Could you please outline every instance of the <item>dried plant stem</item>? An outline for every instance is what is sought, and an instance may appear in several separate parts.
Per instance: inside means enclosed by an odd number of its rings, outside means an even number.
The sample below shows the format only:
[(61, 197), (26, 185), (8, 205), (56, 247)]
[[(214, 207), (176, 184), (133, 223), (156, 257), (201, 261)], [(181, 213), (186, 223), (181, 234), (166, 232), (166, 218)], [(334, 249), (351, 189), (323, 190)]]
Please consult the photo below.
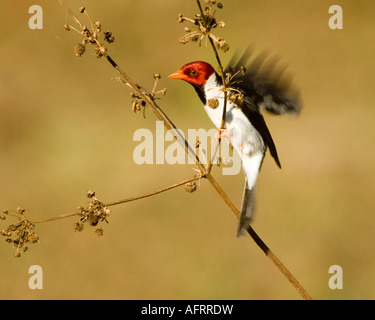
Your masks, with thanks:
[(65, 2), (66, 1), (60, 0), (58, 0), (59, 2), (73, 18), (80, 27), (82, 30), (84, 26), (76, 16), (72, 10), (70, 8)]
[(79, 215), (78, 211), (73, 213), (61, 215), (55, 217), (43, 219), (32, 221), (33, 225), (34, 224), (49, 222), (59, 220), (71, 217)]
[(247, 229), (247, 231), (252, 238), (255, 242), (261, 249), (266, 255), (275, 265), (283, 274), (290, 282), (305, 300), (312, 300), (312, 298), (309, 294), (293, 275), (284, 265), (277, 257), (268, 247), (258, 235), (250, 225)]
[[(312, 300), (311, 296), (308, 293), (293, 275), (277, 257), (269, 248), (258, 235), (253, 228), (249, 224), (247, 231), (251, 237), (254, 241), (260, 248), (265, 254), (275, 265), (290, 282), (305, 300)], [(215, 189), (225, 202), (238, 219), (240, 214), (240, 213), (221, 187), (211, 175), (206, 176), (207, 179)]]
[[(130, 85), (143, 100), (156, 116), (160, 120), (164, 122), (164, 126), (169, 130), (174, 130), (174, 132), (178, 133), (177, 128), (168, 117), (162, 110), (155, 102), (151, 96), (151, 95), (146, 93), (134, 82), (132, 80), (117, 64), (106, 52), (105, 56), (110, 63), (119, 73), (123, 78), (124, 81)], [(195, 152), (190, 146), (186, 140), (181, 136), (178, 140), (188, 155), (194, 158), (201, 172), (205, 172), (205, 168), (201, 162), (199, 158)]]
[[(224, 73), (224, 70), (221, 61), (220, 57), (212, 39), (209, 35), (208, 37), (209, 41), (212, 48), (219, 67), (219, 72), (222, 79), (224, 96), (224, 104), (221, 124), (219, 129), (218, 127), (219, 133), (219, 138), (216, 143), (212, 157), (208, 160), (208, 162), (206, 166), (206, 172), (211, 172), (213, 161), (221, 142), (221, 139), (220, 134), (223, 129), (225, 129), (226, 109), (227, 109), (227, 85)], [(196, 0), (198, 6), (202, 17), (205, 17), (200, 1), (201, 0)], [(205, 28), (208, 29), (206, 18), (202, 20), (206, 22)]]
[[(225, 81), (224, 76), (223, 68), (221, 62), (220, 57), (211, 37), (208, 37), (209, 40), (212, 48), (213, 48), (214, 53), (218, 64), (221, 75), (223, 77), (223, 81), (224, 79)], [(200, 1), (201, 0), (196, 0), (198, 6), (200, 11), (201, 16), (204, 17), (205, 15), (202, 8)], [(207, 26), (206, 27), (205, 25), (206, 29), (208, 29)], [(204, 21), (206, 20), (205, 18)], [(224, 80), (223, 83), (225, 82)]]
[[(201, 179), (201, 175), (198, 174), (193, 177), (174, 184), (160, 189), (155, 191), (137, 196), (126, 198), (124, 199), (106, 203), (105, 202), (104, 206), (107, 207), (121, 204), (134, 201), (152, 196), (165, 192), (178, 187), (197, 180)], [(81, 213), (77, 212), (66, 214), (50, 218), (32, 221), (30, 222), (34, 224), (49, 222), (63, 219), (79, 215)]]
[[(143, 91), (115, 62), (106, 52), (103, 55), (120, 74), (123, 78), (135, 91), (143, 100), (156, 116), (159, 120), (164, 121), (165, 127), (169, 130), (177, 128), (167, 116), (155, 102), (150, 94)], [(311, 299), (310, 295), (306, 291), (297, 280), (273, 253), (256, 233), (250, 225), (247, 230), (249, 234), (255, 242), (267, 256), (290, 282), (296, 289), (304, 299)], [(186, 153), (195, 158), (201, 174), (200, 177), (206, 178), (235, 215), (238, 219), (239, 215), (238, 210), (211, 174), (210, 171), (211, 165), (207, 168), (200, 162), (199, 158), (194, 151), (183, 137), (179, 137), (182, 139), (177, 139), (184, 148)], [(166, 188), (163, 190), (159, 190), (143, 196), (121, 200), (117, 202), (110, 203), (111, 206), (119, 203), (123, 203), (139, 199), (169, 190), (182, 184), (182, 182)], [(80, 21), (62, 0), (58, 0), (68, 12), (77, 22), (81, 27), (82, 25)], [(215, 52), (215, 55), (221, 69), (221, 75), (223, 78), (223, 84), (225, 87), (225, 81), (223, 71), (219, 57), (215, 47), (211, 40), (210, 40)], [(223, 115), (222, 128), (224, 128), (223, 123), (225, 123), (225, 109)], [(203, 12), (199, 0), (197, 1), (203, 16)], [(226, 97), (226, 91), (224, 91), (225, 97)], [(226, 98), (225, 99), (225, 106), (226, 104)]]
[(175, 188), (200, 179), (201, 177), (200, 175), (196, 175), (198, 176), (188, 179), (184, 180), (180, 182), (161, 189), (157, 190), (153, 192), (147, 193), (140, 196), (132, 197), (121, 200), (116, 201), (107, 203), (104, 205), (107, 207), (111, 206), (125, 203), (145, 198), (159, 194), (170, 190)]

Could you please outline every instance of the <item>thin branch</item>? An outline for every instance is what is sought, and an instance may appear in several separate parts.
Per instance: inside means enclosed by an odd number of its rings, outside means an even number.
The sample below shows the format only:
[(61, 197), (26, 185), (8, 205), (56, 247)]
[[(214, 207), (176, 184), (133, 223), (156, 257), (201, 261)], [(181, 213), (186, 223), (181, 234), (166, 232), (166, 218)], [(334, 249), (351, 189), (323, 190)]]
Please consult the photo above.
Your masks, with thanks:
[[(107, 207), (121, 204), (134, 201), (152, 196), (165, 192), (178, 187), (201, 179), (201, 176), (202, 175), (198, 174), (193, 177), (174, 184), (160, 189), (155, 191), (137, 196), (131, 197), (116, 201), (110, 202), (103, 204), (103, 206)], [(81, 214), (79, 212), (75, 212), (73, 213), (65, 214), (50, 218), (37, 220), (33, 221), (29, 221), (33, 224), (43, 223), (48, 222), (59, 220), (79, 215)]]
[(32, 221), (33, 225), (34, 224), (49, 222), (59, 220), (71, 217), (79, 215), (78, 211), (73, 213), (60, 215), (55, 217), (43, 219)]
[[(221, 75), (224, 81), (224, 74), (223, 69), (220, 58), (215, 46), (211, 37), (208, 37), (211, 45), (212, 47), (217, 61)], [(205, 16), (201, 5), (200, 0), (196, 0), (198, 6), (200, 11), (201, 16), (204, 18)], [(205, 18), (204, 20), (206, 23), (205, 28), (208, 29), (207, 22)]]
[[(219, 72), (222, 79), (224, 96), (224, 103), (221, 124), (219, 129), (218, 127), (219, 137), (216, 143), (212, 157), (209, 160), (206, 166), (206, 170), (208, 173), (211, 172), (212, 167), (213, 163), (213, 160), (217, 152), (221, 142), (221, 138), (220, 135), (222, 130), (225, 129), (225, 124), (227, 105), (227, 85), (224, 73), (224, 71), (218, 51), (211, 37), (209, 35), (208, 37), (209, 41), (212, 48), (218, 64), (219, 68)], [(206, 30), (208, 30), (209, 29), (207, 20), (204, 13), (201, 5), (200, 0), (196, 0), (198, 6), (205, 25)]]
[[(132, 80), (117, 64), (106, 52), (104, 55), (110, 63), (118, 72), (123, 78), (125, 82), (127, 82), (136, 92), (143, 100), (156, 116), (160, 120), (164, 122), (164, 126), (169, 130), (173, 130), (178, 133), (177, 127), (173, 123), (152, 98), (150, 94), (147, 94), (135, 83)], [(181, 140), (177, 140), (181, 145), (184, 149), (187, 154), (195, 159), (198, 166), (201, 172), (205, 172), (205, 168), (197, 155), (184, 138), (184, 137), (180, 136)]]
[(107, 207), (111, 206), (125, 203), (145, 198), (159, 194), (170, 190), (180, 186), (185, 185), (188, 183), (201, 179), (201, 175), (199, 175), (192, 178), (184, 180), (180, 182), (149, 193), (144, 194), (140, 196), (132, 197), (121, 200), (116, 201), (107, 203), (104, 205)]
[(247, 231), (256, 243), (266, 255), (276, 266), (284, 275), (300, 294), (305, 300), (312, 300), (312, 298), (309, 294), (293, 275), (284, 265), (277, 257), (268, 247), (258, 235), (250, 225), (247, 229)]
[(82, 30), (84, 27), (84, 26), (76, 16), (72, 10), (70, 8), (65, 2), (66, 1), (60, 0), (58, 0), (59, 2), (66, 10), (74, 19), (80, 27)]

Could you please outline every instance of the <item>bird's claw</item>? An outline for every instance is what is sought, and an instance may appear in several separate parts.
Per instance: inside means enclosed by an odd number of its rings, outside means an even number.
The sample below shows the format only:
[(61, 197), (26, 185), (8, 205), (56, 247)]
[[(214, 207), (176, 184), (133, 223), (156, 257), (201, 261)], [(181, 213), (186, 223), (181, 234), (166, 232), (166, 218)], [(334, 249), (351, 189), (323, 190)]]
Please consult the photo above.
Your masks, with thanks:
[(218, 140), (224, 138), (231, 138), (231, 137), (227, 129), (223, 128), (225, 129), (218, 129), (218, 130), (215, 134), (215, 139)]

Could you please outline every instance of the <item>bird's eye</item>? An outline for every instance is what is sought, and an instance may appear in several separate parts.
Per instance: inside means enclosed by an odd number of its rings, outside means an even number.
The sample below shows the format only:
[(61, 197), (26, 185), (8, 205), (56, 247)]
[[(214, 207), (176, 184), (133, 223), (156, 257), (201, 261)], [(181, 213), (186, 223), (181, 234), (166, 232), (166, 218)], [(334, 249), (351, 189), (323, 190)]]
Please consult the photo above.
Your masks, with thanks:
[(193, 69), (190, 69), (189, 74), (190, 72), (190, 76), (195, 77), (197, 74), (197, 70)]

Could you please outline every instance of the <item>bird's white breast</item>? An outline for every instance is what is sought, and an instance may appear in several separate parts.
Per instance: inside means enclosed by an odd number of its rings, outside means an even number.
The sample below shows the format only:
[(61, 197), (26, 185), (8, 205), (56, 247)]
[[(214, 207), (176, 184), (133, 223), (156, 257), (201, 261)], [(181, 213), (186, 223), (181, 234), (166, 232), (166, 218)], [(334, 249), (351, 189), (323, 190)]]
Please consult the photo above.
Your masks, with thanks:
[[(242, 111), (242, 110), (233, 103), (227, 100), (226, 119), (226, 128), (229, 134), (229, 140), (242, 159), (243, 168), (247, 181), (248, 188), (251, 189), (256, 185), (257, 178), (263, 159), (265, 151), (265, 144), (261, 136)], [(214, 74), (207, 80), (205, 88), (205, 93), (207, 102), (204, 108), (211, 120), (218, 129), (221, 125), (224, 105), (224, 94), (218, 85)], [(210, 103), (210, 99), (217, 99), (218, 102), (218, 106), (214, 108), (210, 107)]]
[[(251, 156), (251, 155), (259, 152), (263, 154), (265, 150), (265, 147), (263, 139), (240, 108), (236, 107), (236, 105), (228, 100), (227, 99), (226, 116), (226, 128), (230, 136), (230, 141), (239, 154)], [(206, 82), (205, 91), (207, 103), (204, 107), (211, 120), (218, 129), (221, 125), (224, 105), (224, 94), (218, 86), (215, 75), (214, 73)], [(219, 105), (215, 108), (209, 107), (211, 99), (217, 99)]]

